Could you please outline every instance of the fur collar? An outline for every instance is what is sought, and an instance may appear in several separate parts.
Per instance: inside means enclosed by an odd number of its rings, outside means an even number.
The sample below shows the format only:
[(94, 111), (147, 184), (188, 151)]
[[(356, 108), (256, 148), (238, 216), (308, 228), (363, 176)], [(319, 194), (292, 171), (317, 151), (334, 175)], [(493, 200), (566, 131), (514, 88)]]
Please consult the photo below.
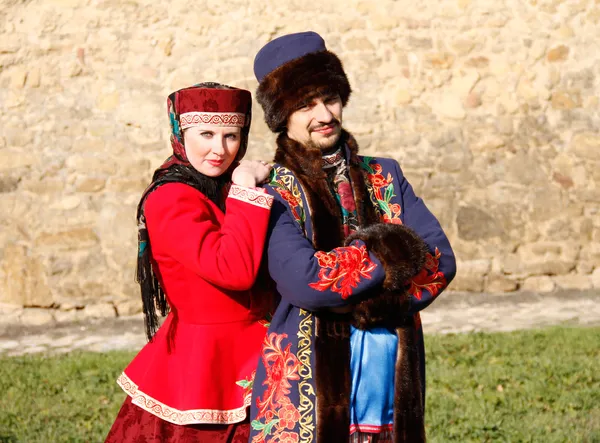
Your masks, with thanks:
[[(308, 148), (289, 138), (286, 133), (281, 133), (277, 139), (277, 148), (274, 160), (294, 173), (306, 192), (306, 196), (311, 214), (313, 236), (312, 241), (315, 249), (328, 251), (337, 247), (343, 246), (344, 241), (341, 212), (327, 181), (327, 174), (322, 168), (322, 153), (319, 149)], [(366, 187), (366, 173), (360, 166), (358, 155), (358, 144), (352, 135), (343, 129), (339, 145), (347, 147), (350, 158), (348, 159), (350, 180), (352, 184), (359, 222), (362, 228), (378, 221), (375, 211), (370, 202)]]

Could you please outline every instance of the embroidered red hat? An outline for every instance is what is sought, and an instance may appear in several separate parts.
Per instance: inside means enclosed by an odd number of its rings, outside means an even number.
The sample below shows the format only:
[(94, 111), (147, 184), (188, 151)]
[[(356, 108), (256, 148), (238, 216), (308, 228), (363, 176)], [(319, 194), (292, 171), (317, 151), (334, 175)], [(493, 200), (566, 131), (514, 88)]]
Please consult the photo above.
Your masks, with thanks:
[(181, 161), (187, 162), (183, 138), (183, 129), (203, 124), (219, 126), (230, 126), (242, 128), (242, 140), (237, 156), (240, 160), (245, 154), (251, 121), (251, 114), (252, 100), (250, 91), (212, 82), (206, 82), (186, 88), (170, 93), (167, 100), (167, 107), (171, 129), (171, 143), (175, 157)]
[(179, 116), (181, 130), (202, 124), (222, 126), (244, 127), (247, 123), (246, 118), (251, 105), (251, 92), (241, 89), (221, 89), (192, 87), (176, 91), (174, 103), (176, 112)]

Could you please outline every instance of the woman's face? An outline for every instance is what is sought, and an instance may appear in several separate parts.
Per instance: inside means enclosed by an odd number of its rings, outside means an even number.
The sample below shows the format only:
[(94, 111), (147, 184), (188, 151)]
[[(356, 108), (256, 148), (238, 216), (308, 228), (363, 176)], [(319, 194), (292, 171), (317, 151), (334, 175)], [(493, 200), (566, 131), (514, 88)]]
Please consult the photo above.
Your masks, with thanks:
[(198, 171), (207, 176), (214, 177), (220, 176), (230, 167), (236, 156), (240, 147), (241, 139), (241, 128), (235, 127), (220, 127), (212, 125), (199, 125), (184, 130), (184, 144), (187, 157), (192, 166)]

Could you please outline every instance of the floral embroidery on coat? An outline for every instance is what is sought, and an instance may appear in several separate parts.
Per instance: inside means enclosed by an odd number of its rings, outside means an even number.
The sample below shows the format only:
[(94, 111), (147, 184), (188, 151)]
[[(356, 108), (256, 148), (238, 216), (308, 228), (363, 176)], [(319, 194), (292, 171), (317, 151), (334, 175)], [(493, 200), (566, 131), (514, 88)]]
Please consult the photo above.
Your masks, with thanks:
[(351, 246), (343, 248), (337, 248), (330, 252), (319, 251), (315, 253), (318, 263), (321, 268), (318, 275), (319, 281), (309, 284), (310, 287), (319, 291), (324, 291), (329, 289), (333, 292), (340, 293), (342, 299), (346, 299), (352, 294), (353, 288), (356, 288), (361, 279), (371, 279), (371, 272), (376, 268), (376, 264), (370, 260), (366, 246), (363, 245), (359, 246)]
[(391, 199), (396, 196), (392, 175), (388, 171), (387, 178), (381, 174), (383, 169), (381, 165), (375, 161), (372, 157), (362, 157), (361, 166), (367, 173), (367, 179), (372, 189), (372, 198), (378, 207), (383, 211), (382, 220), (387, 223), (402, 224), (401, 217), (401, 208), (399, 204), (395, 203), (391, 203)]
[(305, 218), (306, 218), (303, 207), (302, 199), (298, 185), (290, 171), (285, 168), (277, 165), (271, 172), (269, 185), (280, 194), (283, 199), (288, 203), (292, 214), (295, 220), (303, 229), (305, 222)]
[(423, 290), (429, 291), (433, 297), (437, 296), (441, 290), (448, 286), (443, 272), (439, 271), (439, 260), (441, 254), (436, 246), (435, 255), (428, 253), (426, 255), (426, 261), (424, 266), (421, 270), (411, 281), (411, 285), (409, 289), (409, 294), (413, 295), (416, 299), (421, 300)]
[(252, 443), (273, 442), (298, 442), (299, 436), (297, 432), (292, 432), (300, 418), (300, 414), (295, 405), (291, 403), (289, 397), (291, 385), (289, 380), (299, 380), (298, 370), (301, 364), (295, 355), (291, 351), (291, 342), (283, 350), (281, 343), (283, 339), (288, 337), (286, 333), (280, 334), (272, 332), (264, 339), (261, 359), (266, 371), (266, 376), (263, 385), (267, 386), (262, 398), (257, 398), (258, 414), (251, 424), (252, 428), (261, 432), (252, 439)]

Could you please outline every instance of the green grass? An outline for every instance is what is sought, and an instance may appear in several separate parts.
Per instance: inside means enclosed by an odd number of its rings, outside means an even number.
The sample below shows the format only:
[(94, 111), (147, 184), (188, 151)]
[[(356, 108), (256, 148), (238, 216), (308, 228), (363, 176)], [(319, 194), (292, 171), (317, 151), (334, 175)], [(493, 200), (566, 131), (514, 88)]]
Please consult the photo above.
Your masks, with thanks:
[[(543, 330), (512, 333), (426, 336), (428, 358), (427, 415), (428, 439), (434, 442), (600, 442), (600, 328), (552, 328)], [(33, 356), (0, 359), (0, 442), (102, 442), (125, 396), (114, 381), (134, 354), (125, 352), (113, 352), (108, 354), (78, 353), (54, 357)]]
[(427, 357), (427, 418), (429, 441), (439, 442), (600, 442), (600, 328), (553, 328), (549, 329), (510, 333), (458, 335), (426, 337)]
[(113, 352), (105, 354), (77, 352), (70, 354), (47, 358), (40, 356), (17, 357), (0, 359), (0, 443), (27, 442), (53, 443), (58, 442), (103, 442), (125, 396), (115, 380), (134, 355), (130, 352)]

